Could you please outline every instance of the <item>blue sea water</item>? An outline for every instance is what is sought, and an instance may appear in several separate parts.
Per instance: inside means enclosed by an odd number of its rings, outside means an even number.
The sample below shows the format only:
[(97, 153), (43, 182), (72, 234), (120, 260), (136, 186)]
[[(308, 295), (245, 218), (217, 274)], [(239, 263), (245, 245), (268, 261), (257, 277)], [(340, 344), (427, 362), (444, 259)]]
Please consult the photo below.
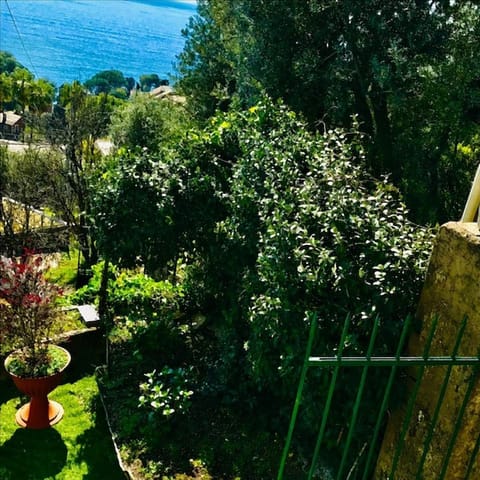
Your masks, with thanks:
[(162, 78), (168, 78), (174, 71), (173, 65), (178, 54), (182, 51), (184, 43), (181, 31), (196, 12), (196, 1), (190, 0), (0, 0), (0, 50), (7, 50), (38, 77), (46, 78), (58, 85), (75, 80), (85, 81), (99, 71), (113, 69), (122, 71), (125, 75), (138, 79), (141, 74), (156, 73)]

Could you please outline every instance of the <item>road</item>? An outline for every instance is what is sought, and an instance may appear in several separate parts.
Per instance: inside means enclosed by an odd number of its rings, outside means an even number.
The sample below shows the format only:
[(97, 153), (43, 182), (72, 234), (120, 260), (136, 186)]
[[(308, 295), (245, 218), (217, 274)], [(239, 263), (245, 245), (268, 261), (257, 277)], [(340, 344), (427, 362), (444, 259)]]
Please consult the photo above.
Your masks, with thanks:
[[(0, 145), (7, 145), (8, 150), (14, 152), (23, 152), (31, 146), (34, 148), (47, 150), (46, 149), (50, 148), (50, 145), (46, 143), (30, 144), (17, 141), (8, 140), (0, 139)], [(97, 146), (104, 156), (110, 153), (113, 147), (112, 141), (101, 139), (96, 141)]]

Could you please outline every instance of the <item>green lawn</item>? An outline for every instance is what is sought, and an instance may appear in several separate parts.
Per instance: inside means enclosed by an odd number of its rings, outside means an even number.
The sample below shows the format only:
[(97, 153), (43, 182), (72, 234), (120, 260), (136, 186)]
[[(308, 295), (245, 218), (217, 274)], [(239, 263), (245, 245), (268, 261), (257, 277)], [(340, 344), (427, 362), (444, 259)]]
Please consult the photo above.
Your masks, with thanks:
[(16, 410), (24, 401), (16, 390), (9, 378), (1, 379), (0, 384), (0, 479), (5, 480), (35, 480), (60, 479), (71, 480), (84, 479), (97, 480), (102, 479), (117, 480), (126, 479), (118, 465), (106, 422), (95, 378), (92, 372), (80, 377), (75, 372), (67, 374), (66, 381), (48, 396), (61, 403), (66, 411), (62, 421), (50, 429), (38, 431), (19, 428), (16, 424), (14, 418)]

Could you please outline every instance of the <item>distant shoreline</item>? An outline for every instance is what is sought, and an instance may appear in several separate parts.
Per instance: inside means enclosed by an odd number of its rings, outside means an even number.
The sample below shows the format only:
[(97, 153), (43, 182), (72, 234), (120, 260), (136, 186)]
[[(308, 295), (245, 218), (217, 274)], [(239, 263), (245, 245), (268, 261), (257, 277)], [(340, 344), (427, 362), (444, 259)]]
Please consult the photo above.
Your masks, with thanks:
[[(176, 57), (182, 52), (185, 41), (181, 31), (188, 26), (190, 17), (196, 14), (197, 3), (192, 0), (65, 0), (18, 0), (10, 3), (21, 35), (20, 39), (7, 9), (1, 9), (0, 13), (2, 49), (10, 52), (37, 77), (50, 80), (57, 86), (77, 80), (84, 82), (99, 72), (107, 70), (119, 70), (127, 77), (139, 78), (143, 74), (156, 73), (161, 78), (168, 78), (175, 74)], [(55, 8), (50, 7), (54, 1)]]

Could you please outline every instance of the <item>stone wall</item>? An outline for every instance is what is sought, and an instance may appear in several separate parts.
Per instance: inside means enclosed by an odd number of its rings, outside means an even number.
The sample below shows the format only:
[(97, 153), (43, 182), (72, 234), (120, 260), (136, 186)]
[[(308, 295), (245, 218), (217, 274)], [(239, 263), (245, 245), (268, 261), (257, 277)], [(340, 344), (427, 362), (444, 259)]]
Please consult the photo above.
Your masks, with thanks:
[[(421, 331), (410, 338), (409, 355), (421, 355), (434, 315), (440, 316), (430, 352), (431, 355), (450, 355), (463, 317), (468, 316), (467, 326), (458, 355), (478, 355), (480, 346), (480, 233), (476, 224), (451, 222), (442, 226), (436, 239), (416, 316), (422, 325)], [(434, 412), (447, 367), (432, 367), (426, 368), (394, 480), (413, 480), (416, 476), (417, 466), (421, 457), (427, 429)], [(422, 480), (438, 480), (443, 460), (468, 383), (472, 371), (465, 367), (453, 367), (449, 384), (440, 412), (432, 443), (428, 453), (423, 471)], [(445, 478), (449, 480), (464, 479), (470, 456), (480, 432), (480, 386), (477, 382), (473, 390), (451, 458)], [(395, 448), (402, 425), (406, 405), (391, 414), (375, 472), (375, 480), (387, 480)], [(417, 377), (418, 369), (411, 369), (408, 373), (408, 383), (411, 391)], [(477, 461), (469, 478), (480, 478), (480, 465)]]

